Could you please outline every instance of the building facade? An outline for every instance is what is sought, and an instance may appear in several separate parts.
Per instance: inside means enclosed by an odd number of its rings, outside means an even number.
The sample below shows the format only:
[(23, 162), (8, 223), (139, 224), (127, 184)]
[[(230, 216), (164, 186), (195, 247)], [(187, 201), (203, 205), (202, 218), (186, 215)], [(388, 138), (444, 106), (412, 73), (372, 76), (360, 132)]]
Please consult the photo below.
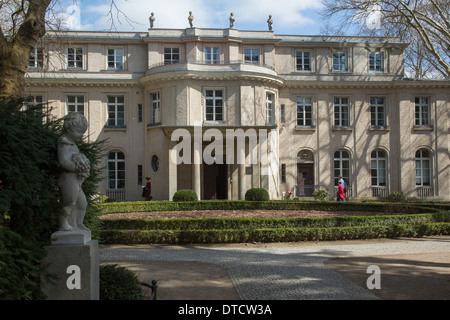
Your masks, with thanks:
[(120, 201), (142, 200), (141, 191), (147, 177), (151, 178), (153, 200), (169, 200), (178, 189), (194, 189), (201, 199), (243, 199), (246, 191), (253, 187), (265, 188), (273, 199), (280, 199), (291, 190), (296, 197), (311, 197), (313, 189), (322, 188), (334, 195), (338, 176), (342, 175), (348, 187), (347, 192), (350, 197), (360, 199), (382, 198), (393, 192), (404, 192), (409, 198), (450, 200), (450, 194), (450, 107), (450, 80), (405, 80), (403, 54), (406, 45), (392, 38), (275, 35), (273, 31), (242, 31), (234, 29), (204, 29), (191, 27), (186, 29), (150, 29), (144, 33), (72, 32), (48, 34), (30, 58), (27, 76), (27, 94), (39, 102), (48, 102), (57, 118), (71, 111), (83, 112), (89, 123), (87, 140), (108, 139), (109, 150), (104, 160), (105, 180), (98, 187), (98, 192)]

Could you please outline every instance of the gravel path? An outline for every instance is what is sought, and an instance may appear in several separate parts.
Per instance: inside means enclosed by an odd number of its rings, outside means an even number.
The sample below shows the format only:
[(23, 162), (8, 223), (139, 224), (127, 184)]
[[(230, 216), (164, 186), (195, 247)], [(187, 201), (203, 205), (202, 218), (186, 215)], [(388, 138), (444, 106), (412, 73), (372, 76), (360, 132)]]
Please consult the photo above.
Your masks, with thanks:
[(375, 240), (308, 243), (258, 244), (204, 245), (171, 246), (165, 245), (141, 246), (109, 246), (101, 249), (101, 261), (117, 261), (121, 260), (134, 261), (152, 260), (157, 261), (194, 261), (212, 263), (227, 268), (237, 292), (242, 300), (299, 300), (322, 299), (330, 300), (377, 299), (372, 293), (330, 269), (323, 263), (329, 259), (340, 257), (349, 257), (383, 255), (389, 255), (450, 252), (450, 237), (388, 240), (379, 239)]

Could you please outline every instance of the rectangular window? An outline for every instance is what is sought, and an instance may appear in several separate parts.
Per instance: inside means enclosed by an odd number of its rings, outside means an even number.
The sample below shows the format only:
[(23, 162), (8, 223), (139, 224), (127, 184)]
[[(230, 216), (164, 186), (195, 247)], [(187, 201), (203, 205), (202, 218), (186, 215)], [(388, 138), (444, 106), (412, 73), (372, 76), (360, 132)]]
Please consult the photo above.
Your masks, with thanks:
[(179, 63), (180, 59), (180, 57), (179, 48), (164, 48), (164, 64), (174, 64)]
[(344, 97), (335, 97), (334, 100), (334, 111), (335, 123), (335, 127), (348, 127), (350, 124), (349, 102), (349, 99)]
[(285, 106), (283, 103), (280, 107), (280, 111), (281, 117), (280, 119), (282, 123), (285, 123)]
[(429, 98), (427, 97), (416, 97), (415, 100), (415, 125), (418, 126), (430, 126), (431, 122), (430, 121), (430, 113)]
[(348, 71), (347, 60), (347, 56), (345, 52), (336, 52), (334, 53), (333, 54), (333, 71), (340, 72), (344, 72)]
[(138, 185), (142, 185), (143, 181), (143, 167), (142, 165), (138, 165), (138, 172), (137, 183)]
[(108, 154), (107, 165), (108, 185), (108, 189), (125, 189), (125, 155), (121, 152), (111, 152)]
[(386, 125), (385, 116), (386, 118), (385, 109), (385, 99), (382, 97), (371, 97), (370, 100), (371, 123), (371, 127), (383, 127)]
[(205, 63), (210, 64), (219, 64), (220, 62), (220, 58), (219, 47), (205, 47)]
[(310, 97), (297, 97), (296, 102), (297, 100), (297, 126), (307, 127), (311, 127), (313, 123), (312, 122), (312, 98)]
[(107, 57), (108, 69), (121, 70), (123, 69), (123, 49), (116, 49), (112, 48), (114, 49), (108, 49), (107, 52)]
[(28, 68), (41, 69), (43, 68), (43, 59), (44, 61), (43, 50), (40, 48), (34, 48), (31, 52), (28, 62)]
[(83, 114), (84, 114), (84, 96), (82, 95), (68, 95), (67, 98), (67, 112), (79, 112)]
[(299, 71), (311, 71), (311, 61), (310, 52), (305, 52), (297, 51), (296, 54), (296, 70)]
[(259, 50), (257, 49), (244, 49), (244, 61), (245, 63), (254, 64), (259, 64)]
[(81, 48), (68, 48), (67, 51), (67, 67), (69, 68), (78, 69), (82, 69), (83, 67), (83, 49)]
[(286, 164), (281, 164), (281, 182), (284, 183), (286, 182)]
[(142, 104), (138, 104), (138, 122), (142, 122), (143, 120), (143, 109)]
[(108, 96), (107, 99), (107, 107), (108, 115), (107, 126), (112, 127), (125, 127), (125, 105), (124, 96)]
[(24, 101), (24, 109), (26, 110), (29, 108), (34, 106), (43, 104), (43, 96), (39, 95), (34, 95), (36, 96), (28, 96)]
[(205, 92), (205, 104), (206, 108), (205, 113), (205, 117), (206, 121), (216, 122), (220, 122), (224, 121), (224, 103), (223, 90), (219, 89), (207, 89)]
[(375, 72), (383, 72), (384, 70), (384, 60), (383, 53), (381, 52), (370, 52), (369, 55), (369, 70)]
[(271, 125), (275, 124), (275, 95), (271, 93), (267, 93), (266, 96), (266, 124)]
[(150, 124), (157, 124), (161, 123), (160, 97), (160, 96), (159, 92), (155, 92), (150, 94)]

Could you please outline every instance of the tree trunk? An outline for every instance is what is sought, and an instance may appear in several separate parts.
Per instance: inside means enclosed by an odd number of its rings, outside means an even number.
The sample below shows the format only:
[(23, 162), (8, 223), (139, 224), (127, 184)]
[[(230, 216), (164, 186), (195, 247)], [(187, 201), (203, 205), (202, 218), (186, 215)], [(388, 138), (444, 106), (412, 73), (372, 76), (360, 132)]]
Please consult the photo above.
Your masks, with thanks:
[(24, 11), (24, 19), (19, 28), (11, 35), (5, 36), (0, 25), (0, 99), (23, 97), (25, 86), (25, 74), (31, 50), (37, 45), (39, 39), (45, 35), (45, 19), (46, 11), (52, 0), (29, 0), (27, 8), (22, 8)]
[(28, 61), (28, 58), (30, 54), (30, 49), (24, 48), (18, 48), (9, 42), (0, 54), (0, 74), (2, 75), (0, 78), (0, 99), (22, 97), (24, 94), (25, 79), (24, 78)]

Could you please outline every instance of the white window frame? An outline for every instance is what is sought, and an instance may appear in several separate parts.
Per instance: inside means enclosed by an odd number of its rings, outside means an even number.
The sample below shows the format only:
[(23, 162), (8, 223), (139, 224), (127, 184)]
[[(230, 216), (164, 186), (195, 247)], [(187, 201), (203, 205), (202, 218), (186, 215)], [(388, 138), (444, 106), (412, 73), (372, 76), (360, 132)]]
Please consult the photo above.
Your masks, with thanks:
[[(67, 69), (73, 69), (80, 70), (84, 68), (84, 48), (82, 47), (68, 47), (66, 51), (67, 57)], [(70, 53), (70, 50), (73, 50), (73, 54)], [(72, 55), (74, 56), (71, 60), (70, 56)]]
[[(332, 53), (332, 64), (333, 72), (348, 72), (349, 69), (348, 64), (348, 53), (344, 51), (337, 51)], [(339, 57), (335, 57), (336, 54)]]
[(43, 49), (39, 47), (35, 47), (30, 54), (27, 67), (29, 69), (43, 69), (44, 65), (44, 56)]
[[(83, 114), (84, 116), (85, 112), (85, 96), (82, 94), (67, 94), (66, 97), (66, 115), (70, 112), (79, 112)], [(69, 98), (75, 98), (73, 102), (69, 102)], [(73, 111), (70, 111), (71, 107), (73, 107)]]
[[(259, 65), (260, 63), (260, 49), (258, 48), (253, 48), (247, 47), (249, 48), (244, 48), (244, 63), (251, 64)], [(245, 52), (250, 51), (247, 53)]]
[[(370, 112), (371, 128), (383, 128), (387, 127), (387, 120), (386, 97), (382, 96), (370, 96), (369, 99)], [(382, 99), (382, 102), (379, 101), (379, 99)]]
[[(299, 127), (304, 127), (309, 128), (313, 127), (314, 123), (313, 122), (313, 98), (310, 96), (297, 96), (296, 99), (296, 126)], [(301, 108), (301, 110), (298, 109)], [(309, 103), (308, 101), (309, 98)], [(309, 118), (308, 116), (309, 113)], [(300, 121), (301, 123), (298, 122)]]
[[(295, 53), (295, 68), (296, 72), (312, 72), (312, 52), (309, 50), (296, 50)], [(305, 54), (307, 54), (308, 55), (309, 63), (305, 63)], [(301, 58), (301, 63), (299, 64), (299, 58), (300, 60)], [(301, 57), (299, 57), (299, 54), (301, 54)], [(299, 66), (299, 65), (300, 65), (300, 69)]]
[[(125, 154), (121, 151), (114, 150), (109, 152), (107, 156), (107, 190), (121, 190), (125, 189), (126, 179), (126, 159)], [(119, 157), (119, 154), (122, 154), (123, 157)], [(110, 165), (114, 166), (112, 169)]]
[(204, 48), (204, 60), (205, 64), (220, 64), (221, 55), (220, 50), (220, 46), (216, 45), (206, 45)]
[(382, 51), (370, 51), (368, 55), (369, 71), (372, 72), (379, 73), (383, 73), (385, 70), (385, 64), (384, 66), (385, 60), (385, 53)]
[[(178, 47), (165, 46), (163, 49), (163, 56), (164, 64), (175, 64), (180, 63), (180, 48)], [(169, 59), (166, 59), (166, 55), (168, 55)], [(170, 52), (166, 52), (166, 50), (170, 50)], [(176, 50), (179, 52), (174, 52), (174, 50)], [(178, 58), (175, 57), (178, 56)]]
[[(414, 100), (415, 110), (414, 122), (416, 127), (430, 127), (431, 125), (431, 98), (428, 96), (415, 96)], [(427, 120), (425, 124), (424, 118), (424, 114), (426, 114)], [(427, 99), (427, 102), (425, 103), (422, 102), (422, 99)], [(423, 111), (426, 106), (426, 112)], [(419, 99), (419, 102), (417, 102), (417, 99)]]
[[(432, 166), (433, 162), (432, 161), (432, 155), (430, 151), (422, 148), (416, 151), (415, 156), (415, 167), (416, 173), (415, 177), (416, 183), (416, 187), (432, 186), (433, 173)], [(425, 151), (429, 156), (423, 156)], [(427, 175), (428, 173), (428, 181), (426, 182)], [(419, 156), (416, 155), (419, 153)], [(427, 164), (427, 168), (425, 164)]]
[[(205, 123), (225, 123), (225, 88), (219, 87), (209, 87), (204, 89), (204, 115)], [(218, 108), (222, 108), (222, 120), (217, 120), (219, 113), (217, 111)], [(208, 90), (213, 92), (213, 96), (208, 97), (207, 94)], [(222, 91), (222, 96), (215, 96), (218, 91)], [(212, 101), (212, 105), (208, 107), (208, 100)], [(216, 102), (221, 101), (222, 106), (218, 106)], [(208, 114), (208, 108), (212, 108), (212, 114), (210, 111)], [(212, 115), (212, 119), (208, 120), (208, 115)]]
[(266, 104), (265, 102), (266, 108), (266, 124), (268, 125), (272, 125), (276, 124), (276, 95), (274, 92), (268, 91), (266, 93)]
[[(388, 169), (387, 167), (388, 163), (387, 154), (385, 150), (379, 149), (374, 149), (371, 154), (371, 187), (388, 187)], [(382, 157), (380, 153), (384, 153)], [(375, 156), (372, 155), (375, 153)]]
[(39, 94), (33, 94), (35, 95), (31, 95), (25, 98), (24, 103), (24, 110), (26, 110), (30, 107), (44, 104), (44, 99), (43, 95)]
[(161, 124), (161, 105), (160, 92), (158, 91), (153, 91), (155, 92), (150, 92), (150, 118), (149, 120), (151, 125)]
[[(337, 128), (347, 128), (351, 126), (351, 124), (350, 119), (351, 121), (350, 112), (350, 98), (345, 96), (335, 96), (333, 98), (334, 120), (334, 127)], [(347, 99), (347, 103), (343, 103), (342, 99)], [(339, 99), (338, 103), (335, 99)], [(347, 124), (344, 123), (347, 122)]]
[[(335, 186), (339, 185), (338, 184), (338, 179), (339, 175), (341, 175), (345, 182), (347, 189), (351, 184), (351, 176), (352, 172), (351, 167), (351, 157), (350, 152), (344, 149), (338, 149), (340, 150), (336, 150), (333, 156), (333, 168), (335, 177)], [(344, 164), (347, 163), (348, 165), (348, 175), (344, 173)], [(348, 157), (344, 157), (344, 152), (346, 153)], [(338, 157), (336, 157), (336, 153), (340, 153)], [(336, 166), (336, 162), (338, 162), (338, 166)]]
[[(124, 95), (107, 95), (107, 99), (106, 103), (107, 107), (107, 127), (115, 127), (124, 128), (126, 124), (125, 121), (125, 110), (126, 104)], [(110, 98), (114, 98), (114, 102), (110, 102)], [(120, 117), (120, 113), (122, 113), (124, 117)], [(123, 99), (123, 102), (120, 102), (119, 99)], [(110, 116), (113, 115), (113, 117)]]
[[(115, 47), (108, 47), (106, 50), (106, 65), (108, 70), (124, 70), (124, 62), (125, 52), (123, 48)], [(110, 61), (110, 58), (112, 58), (112, 61)], [(112, 51), (112, 54), (109, 52)], [(112, 63), (112, 65), (109, 64)]]

